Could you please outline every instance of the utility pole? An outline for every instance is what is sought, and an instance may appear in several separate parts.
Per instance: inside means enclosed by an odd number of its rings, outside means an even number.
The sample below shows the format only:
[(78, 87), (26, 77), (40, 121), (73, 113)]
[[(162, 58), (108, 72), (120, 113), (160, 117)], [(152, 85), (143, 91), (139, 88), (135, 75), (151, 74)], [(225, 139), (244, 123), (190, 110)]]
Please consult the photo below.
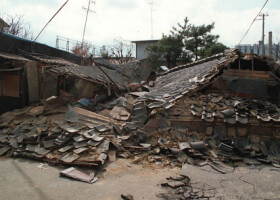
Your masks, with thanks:
[(147, 3), (150, 5), (151, 19), (151, 39), (154, 39), (153, 34), (153, 7), (154, 3), (153, 2), (149, 2), (151, 3)]
[(66, 51), (70, 52), (69, 51), (69, 44), (70, 42), (68, 38), (67, 37), (66, 47)]
[(88, 0), (88, 7), (87, 8), (83, 7), (82, 9), (86, 11), (86, 18), (84, 26), (83, 35), (82, 39), (81, 50), (83, 49), (84, 41), (85, 34), (86, 28), (88, 17), (89, 12), (97, 13), (95, 11), (91, 10), (90, 11), (90, 7), (91, 3), (95, 4), (95, 2), (91, 0)]
[(270, 15), (266, 14), (263, 13), (263, 14), (258, 15), (262, 18), (260, 19), (255, 19), (258, 20), (262, 20), (262, 53), (264, 56), (265, 52), (265, 47), (264, 43), (265, 39), (265, 17)]
[(59, 49), (59, 37), (57, 35), (56, 42), (56, 48)]
[(269, 32), (268, 41), (268, 46), (269, 56), (272, 57), (272, 32)]

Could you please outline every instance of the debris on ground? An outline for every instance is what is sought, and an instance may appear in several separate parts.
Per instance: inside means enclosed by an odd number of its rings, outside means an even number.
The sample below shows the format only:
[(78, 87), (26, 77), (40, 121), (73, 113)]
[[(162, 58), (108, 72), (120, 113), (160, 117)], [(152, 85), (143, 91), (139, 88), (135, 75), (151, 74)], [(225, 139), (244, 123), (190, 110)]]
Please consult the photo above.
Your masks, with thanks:
[(133, 200), (133, 196), (129, 194), (122, 194), (121, 197), (123, 200)]
[(157, 197), (161, 199), (168, 200), (179, 200), (184, 199), (188, 200), (197, 199), (207, 199), (214, 198), (216, 193), (215, 189), (210, 187), (211, 186), (203, 185), (203, 187), (199, 187), (199, 185), (195, 183), (191, 183), (190, 177), (181, 175), (177, 177), (171, 177), (165, 179), (168, 180), (160, 185), (165, 188), (166, 192), (158, 194)]
[(73, 167), (71, 167), (69, 168), (64, 170), (60, 172), (60, 175), (66, 177), (67, 177), (78, 180), (84, 182), (90, 183), (91, 184), (99, 180), (97, 179), (99, 178), (95, 177), (95, 173), (82, 170), (79, 170)]
[[(9, 113), (5, 113), (10, 117), (1, 119), (3, 130), (2, 128), (0, 136), (0, 151), (1, 155), (8, 155), (14, 157), (24, 157), (43, 161), (48, 163), (83, 166), (96, 166), (104, 164), (107, 158), (109, 149), (119, 148), (121, 140), (114, 133), (115, 128), (122, 130), (123, 122), (119, 122), (109, 118), (77, 107), (65, 106), (65, 102), (58, 98), (44, 104), (45, 111), (36, 112), (37, 115), (34, 114), (34, 110), (38, 110), (38, 106), (25, 109), (21, 111), (16, 111)], [(53, 110), (56, 105), (57, 109)], [(64, 105), (61, 105), (61, 100)]]
[[(115, 76), (113, 83), (109, 76), (115, 73), (111, 70), (106, 76), (100, 71), (94, 75), (96, 82), (99, 74), (105, 81), (103, 87), (94, 88), (99, 92), (92, 92), (82, 89), (83, 81), (73, 86), (76, 92), (90, 93), (90, 98), (73, 99), (66, 91), (60, 91), (61, 96), (42, 100), (39, 104), (5, 113), (0, 116), (0, 156), (29, 158), (52, 164), (60, 164), (71, 166), (100, 167), (108, 161), (113, 162), (119, 158), (131, 158), (134, 163), (148, 164), (152, 163), (162, 167), (182, 166), (186, 163), (200, 167), (209, 166), (218, 173), (225, 174), (230, 173), (243, 162), (252, 167), (262, 164), (272, 165), (277, 169), (280, 165), (280, 119), (279, 96), (272, 95), (279, 90), (279, 78), (270, 69), (274, 67), (269, 59), (257, 57), (253, 55), (245, 55), (232, 51), (228, 55), (222, 53), (191, 64), (179, 66), (162, 73), (156, 80), (149, 84), (143, 80), (129, 85)], [(80, 71), (99, 71), (90, 67), (57, 67), (59, 75), (69, 75), (82, 78)], [(167, 183), (168, 187), (177, 187), (177, 179)], [(114, 85), (120, 85), (123, 90), (111, 89)], [(200, 196), (193, 192), (190, 197), (194, 198)], [(254, 84), (260, 85), (259, 91), (255, 89)], [(124, 90), (128, 86), (128, 94)]]

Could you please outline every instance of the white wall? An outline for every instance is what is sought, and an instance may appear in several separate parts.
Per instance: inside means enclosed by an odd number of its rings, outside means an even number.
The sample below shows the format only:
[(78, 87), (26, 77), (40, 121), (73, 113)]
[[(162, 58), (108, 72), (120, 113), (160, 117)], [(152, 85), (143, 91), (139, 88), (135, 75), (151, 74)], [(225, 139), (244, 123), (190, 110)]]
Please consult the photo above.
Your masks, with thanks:
[(136, 43), (136, 59), (139, 60), (143, 60), (147, 58), (148, 54), (147, 50), (146, 52), (146, 47), (149, 45), (154, 44), (157, 42), (155, 41), (153, 42), (140, 42)]

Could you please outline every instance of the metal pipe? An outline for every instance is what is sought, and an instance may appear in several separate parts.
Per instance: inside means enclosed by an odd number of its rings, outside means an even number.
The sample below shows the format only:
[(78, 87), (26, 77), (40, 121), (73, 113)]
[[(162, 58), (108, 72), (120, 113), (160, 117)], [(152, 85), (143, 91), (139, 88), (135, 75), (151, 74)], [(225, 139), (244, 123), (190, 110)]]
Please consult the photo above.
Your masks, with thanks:
[(265, 53), (264, 41), (265, 33), (264, 35), (265, 23), (265, 14), (263, 14), (262, 17), (263, 22), (262, 27), (262, 55), (266, 54)]

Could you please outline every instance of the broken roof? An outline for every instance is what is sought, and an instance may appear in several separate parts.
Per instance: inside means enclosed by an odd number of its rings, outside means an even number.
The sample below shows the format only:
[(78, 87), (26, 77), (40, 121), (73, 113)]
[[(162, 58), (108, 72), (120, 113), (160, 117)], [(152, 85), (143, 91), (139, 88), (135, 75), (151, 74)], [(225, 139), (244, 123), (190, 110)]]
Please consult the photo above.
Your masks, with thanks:
[[(173, 106), (172, 102), (192, 92), (198, 91), (208, 86), (215, 76), (223, 69), (229, 65), (227, 64), (233, 63), (233, 69), (238, 69), (238, 59), (243, 59), (242, 62), (247, 62), (251, 63), (253, 69), (246, 68), (241, 70), (254, 70), (254, 63), (255, 62), (251, 60), (260, 61), (256, 67), (260, 68), (255, 70), (268, 71), (276, 71), (277, 67), (267, 58), (249, 54), (242, 54), (237, 50), (228, 50), (225, 54), (221, 53), (189, 64), (183, 65), (178, 66), (168, 71), (163, 73), (156, 79), (154, 87), (150, 88), (150, 92), (147, 93), (139, 98), (139, 100), (148, 100), (146, 99), (153, 101), (148, 106), (148, 108), (153, 108), (160, 107), (169, 108)], [(274, 75), (273, 77), (278, 78)], [(239, 67), (240, 69), (240, 62)]]
[[(113, 82), (117, 84), (120, 89), (125, 90), (127, 87), (127, 83), (140, 82), (147, 79), (150, 74), (151, 70), (148, 66), (142, 65), (140, 61), (134, 61), (119, 65), (113, 64), (108, 61), (104, 59), (95, 59), (94, 62), (96, 62), (101, 68), (113, 81)], [(96, 65), (92, 66), (86, 66), (71, 65), (63, 67), (58, 67), (51, 70), (57, 73), (64, 74), (68, 74), (72, 75), (95, 82), (103, 84), (110, 84), (115, 85), (109, 79)]]
[(109, 60), (103, 59), (94, 59), (95, 61), (96, 62), (102, 66), (112, 70), (114, 70), (120, 73), (129, 83), (136, 82), (140, 82), (144, 80), (147, 80), (151, 72), (151, 68), (149, 66), (145, 65), (144, 65), (139, 61), (137, 60), (129, 62), (122, 64), (113, 64), (108, 61)]
[[(106, 75), (96, 66), (77, 66), (73, 65), (75, 66), (71, 66), (57, 67), (50, 70), (56, 73), (68, 75), (73, 75), (78, 77), (84, 79), (94, 82), (97, 82), (103, 84), (112, 84)], [(124, 89), (125, 89), (126, 85), (125, 79), (124, 79), (122, 75), (115, 71), (102, 67), (101, 67), (105, 73), (109, 75), (112, 80), (117, 84), (119, 88)]]
[(27, 58), (40, 62), (45, 64), (56, 65), (66, 66), (67, 65), (76, 65), (75, 63), (71, 62), (59, 57), (54, 57), (41, 54), (34, 53), (30, 53), (22, 50), (19, 50), (19, 53)]
[(12, 60), (26, 61), (30, 61), (30, 60), (24, 57), (18, 55), (5, 53), (0, 52), (0, 57), (5, 59)]
[(198, 89), (200, 86), (204, 85), (210, 81), (219, 71), (219, 66), (223, 65), (223, 64), (227, 59), (223, 54), (219, 54), (198, 62), (186, 65), (179, 66), (173, 69), (161, 76), (157, 78), (155, 82), (155, 86), (150, 90), (152, 91), (139, 98), (142, 99), (148, 99), (159, 102), (155, 106), (153, 102), (152, 104), (148, 105), (148, 107), (154, 107), (167, 106), (175, 100), (180, 98), (192, 90)]
[(73, 63), (62, 58), (46, 56), (47, 55), (35, 54), (31, 54), (30, 57), (34, 60), (38, 61), (42, 63), (54, 65), (77, 65)]

